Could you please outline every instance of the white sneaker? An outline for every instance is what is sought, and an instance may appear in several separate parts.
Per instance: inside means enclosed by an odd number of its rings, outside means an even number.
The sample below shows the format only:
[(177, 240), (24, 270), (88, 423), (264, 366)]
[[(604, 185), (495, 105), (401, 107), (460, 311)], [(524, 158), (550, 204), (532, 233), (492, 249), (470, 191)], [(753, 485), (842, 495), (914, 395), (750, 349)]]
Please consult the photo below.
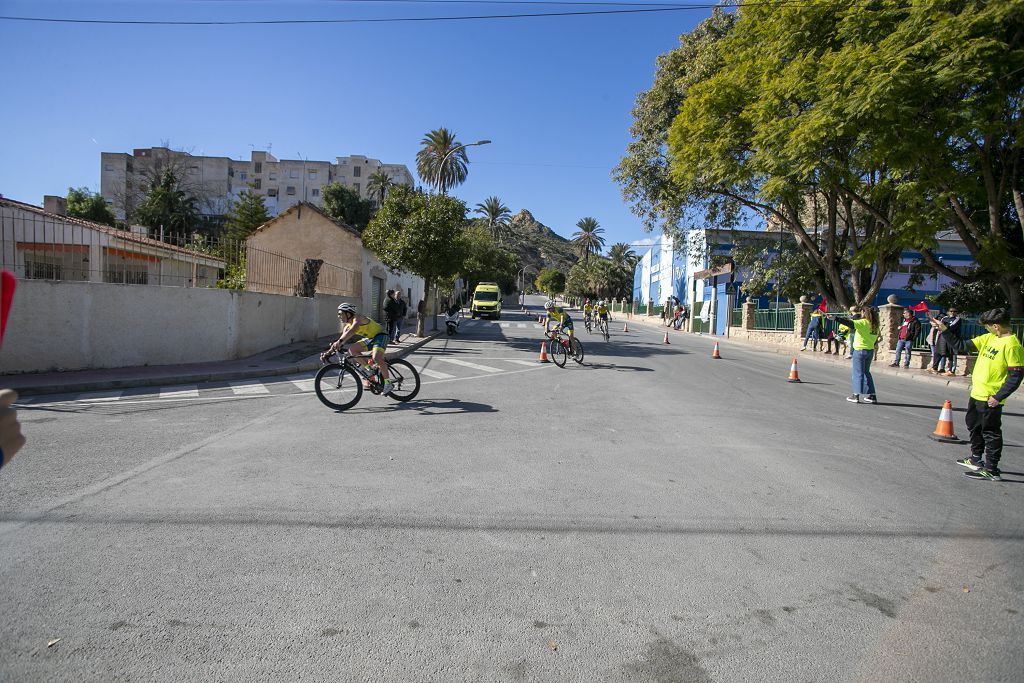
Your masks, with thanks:
[(382, 390), (382, 395), (387, 395), (391, 393), (394, 389), (394, 383), (390, 381), (386, 381), (383, 385)]

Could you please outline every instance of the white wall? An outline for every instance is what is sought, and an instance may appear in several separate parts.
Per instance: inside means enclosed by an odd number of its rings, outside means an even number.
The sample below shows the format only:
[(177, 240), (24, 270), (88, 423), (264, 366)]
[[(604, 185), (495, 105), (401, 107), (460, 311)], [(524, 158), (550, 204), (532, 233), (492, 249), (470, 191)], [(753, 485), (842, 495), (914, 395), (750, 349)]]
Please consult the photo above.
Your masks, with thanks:
[[(389, 289), (401, 289), (407, 305), (409, 317), (415, 317), (417, 304), (424, 296), (424, 278), (403, 271), (399, 272), (391, 271), (369, 250), (363, 247), (362, 285), (363, 301), (361, 310), (365, 312), (371, 312), (372, 282), (372, 277), (381, 277), (384, 281), (384, 292)], [(410, 288), (412, 293), (409, 297)]]
[(216, 289), (105, 284), (101, 283), (19, 280), (0, 357), (0, 374), (186, 363), (235, 359), (296, 341), (311, 340), (338, 332), (336, 308), (343, 301), (357, 302), (350, 298), (331, 296), (308, 298)]

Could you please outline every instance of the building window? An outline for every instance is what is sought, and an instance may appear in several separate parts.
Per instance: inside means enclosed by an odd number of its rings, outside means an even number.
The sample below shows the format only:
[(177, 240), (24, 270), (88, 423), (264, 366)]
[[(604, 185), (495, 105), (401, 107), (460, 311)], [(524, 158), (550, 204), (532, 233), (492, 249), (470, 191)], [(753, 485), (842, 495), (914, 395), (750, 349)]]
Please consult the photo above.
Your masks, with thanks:
[(296, 170), (291, 170), (289, 173), (289, 177), (292, 178), (298, 178), (300, 173)]
[(108, 172), (112, 172), (114, 169), (112, 164), (107, 164), (104, 166), (104, 170)]
[(196, 165), (190, 166), (188, 174), (195, 175), (199, 173), (199, 167)]
[(148, 284), (148, 268), (143, 265), (122, 265), (114, 264), (107, 266), (104, 275), (104, 282), (108, 283), (129, 284)]
[(254, 182), (254, 189), (258, 190), (262, 188), (261, 178), (257, 178)]
[(27, 259), (25, 265), (26, 279), (63, 280), (63, 264), (43, 260), (39, 257), (35, 257), (31, 261)]
[(289, 195), (294, 195), (296, 194), (296, 190), (294, 186), (288, 186), (286, 190), (286, 194)]
[(312, 189), (311, 193), (313, 197), (318, 197), (320, 196), (320, 192), (319, 188), (316, 188)]
[(317, 177), (317, 170), (313, 169), (308, 170), (308, 175), (309, 179), (316, 179)]
[(235, 173), (234, 168), (230, 168), (229, 167), (228, 172), (229, 177), (234, 177)]
[(270, 197), (277, 197), (278, 195), (278, 189), (276, 188), (269, 188), (267, 192), (267, 196)]
[(245, 172), (240, 172), (239, 175), (240, 180), (244, 181), (247, 180), (247, 173)]
[(272, 172), (269, 175), (269, 179), (273, 181), (273, 180), (277, 180), (277, 174)]
[(353, 169), (353, 177), (361, 177), (361, 167), (359, 166), (354, 166)]
[(258, 174), (262, 173), (262, 162), (255, 162), (254, 165), (254, 171), (257, 175)]

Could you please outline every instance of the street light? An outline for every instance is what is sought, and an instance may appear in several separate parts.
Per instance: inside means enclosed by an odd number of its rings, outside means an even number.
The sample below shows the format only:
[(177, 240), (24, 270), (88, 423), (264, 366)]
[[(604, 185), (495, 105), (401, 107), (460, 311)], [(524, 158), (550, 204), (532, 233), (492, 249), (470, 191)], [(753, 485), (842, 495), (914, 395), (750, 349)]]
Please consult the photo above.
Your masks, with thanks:
[[(481, 140), (474, 143), (460, 144), (451, 149), (442, 159), (438, 166), (436, 185), (440, 191), (441, 183), (441, 176), (445, 161), (453, 154), (458, 151), (469, 147), (490, 144), (491, 140)], [(444, 191), (442, 194), (446, 194)]]

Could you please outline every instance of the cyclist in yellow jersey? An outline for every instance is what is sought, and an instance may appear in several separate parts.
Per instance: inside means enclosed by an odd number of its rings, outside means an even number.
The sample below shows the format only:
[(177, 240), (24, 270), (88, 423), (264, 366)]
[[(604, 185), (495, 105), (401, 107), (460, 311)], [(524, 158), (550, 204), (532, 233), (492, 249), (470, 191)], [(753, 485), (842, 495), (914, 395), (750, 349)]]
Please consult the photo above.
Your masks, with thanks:
[(600, 300), (597, 304), (596, 311), (599, 319), (603, 320), (607, 322), (609, 310), (607, 305), (604, 300)]
[(338, 308), (338, 315), (343, 325), (341, 337), (331, 345), (325, 353), (321, 355), (321, 360), (325, 362), (330, 355), (339, 351), (348, 339), (359, 339), (347, 348), (363, 368), (367, 368), (368, 360), (362, 355), (370, 350), (370, 358), (378, 366), (384, 384), (382, 393), (387, 394), (393, 390), (393, 385), (385, 358), (388, 336), (382, 325), (369, 317), (359, 315), (355, 307), (347, 303), (342, 303)]
[(554, 300), (548, 300), (544, 306), (548, 316), (548, 321), (554, 321), (558, 323), (561, 329), (567, 333), (570, 338), (574, 336), (574, 332), (573, 323), (570, 316), (564, 307), (556, 306)]
[(586, 299), (584, 303), (583, 310), (585, 323), (589, 325), (592, 315), (594, 308), (589, 299)]

